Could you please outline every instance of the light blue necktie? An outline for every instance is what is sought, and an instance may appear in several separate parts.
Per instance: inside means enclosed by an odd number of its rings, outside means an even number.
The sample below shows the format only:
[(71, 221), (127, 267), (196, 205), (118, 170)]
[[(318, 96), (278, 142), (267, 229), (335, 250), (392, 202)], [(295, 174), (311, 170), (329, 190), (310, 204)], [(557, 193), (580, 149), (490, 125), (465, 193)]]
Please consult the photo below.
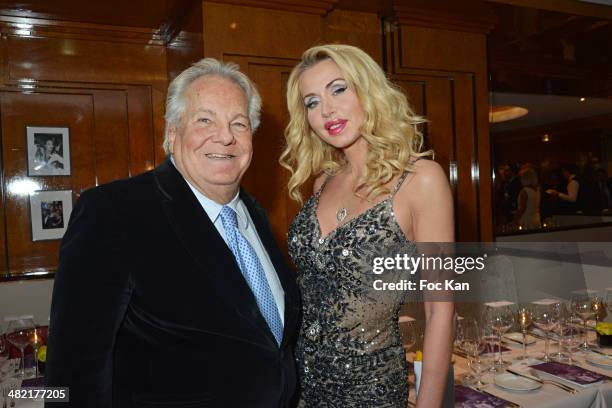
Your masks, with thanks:
[(265, 319), (279, 345), (282, 339), (283, 327), (276, 304), (267, 280), (263, 267), (252, 246), (242, 234), (238, 227), (237, 216), (234, 210), (227, 206), (223, 206), (220, 214), (223, 226), (225, 231), (227, 242), (240, 268), (243, 275), (254, 295), (260, 311)]

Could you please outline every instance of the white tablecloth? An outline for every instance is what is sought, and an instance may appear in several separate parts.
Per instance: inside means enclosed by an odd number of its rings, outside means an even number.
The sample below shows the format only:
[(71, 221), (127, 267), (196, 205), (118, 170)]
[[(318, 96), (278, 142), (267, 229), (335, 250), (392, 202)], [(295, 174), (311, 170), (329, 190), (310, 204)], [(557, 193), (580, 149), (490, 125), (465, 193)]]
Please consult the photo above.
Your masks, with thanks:
[[(494, 374), (483, 375), (483, 381), (487, 383), (483, 390), (504, 399), (518, 404), (522, 407), (531, 408), (612, 408), (612, 381), (608, 380), (602, 384), (584, 388), (559, 380), (557, 380), (579, 391), (577, 394), (571, 394), (553, 385), (545, 384), (539, 390), (524, 392), (516, 392), (503, 389), (494, 384)], [(594, 365), (585, 361), (586, 354), (582, 352), (574, 353), (574, 363), (584, 368), (612, 377), (612, 369)], [(455, 383), (460, 383), (464, 375), (468, 372), (467, 361), (462, 357), (454, 354)], [(522, 354), (522, 345), (515, 343), (509, 342), (504, 345), (512, 350), (503, 354), (504, 360), (509, 361)], [(528, 356), (538, 357), (544, 349), (544, 341), (539, 339), (536, 343), (527, 347)], [(549, 350), (551, 354), (558, 351), (556, 342), (551, 341)], [(411, 403), (415, 400), (414, 389), (411, 389)], [(543, 374), (541, 378), (545, 378), (547, 374)]]
[[(579, 391), (577, 394), (570, 394), (552, 385), (545, 384), (538, 390), (526, 392), (515, 392), (502, 389), (494, 384), (494, 374), (487, 374), (482, 379), (489, 384), (482, 389), (506, 400), (519, 404), (526, 408), (612, 408), (612, 381), (608, 381), (600, 385), (584, 388), (566, 383)], [(585, 355), (582, 351), (574, 355), (577, 364), (588, 369), (612, 377), (612, 369), (593, 365), (584, 360)], [(454, 354), (455, 379), (458, 384), (468, 371), (466, 359)], [(511, 360), (522, 353), (520, 344), (509, 343), (504, 344), (512, 350), (504, 354), (504, 360)], [(43, 401), (20, 400), (16, 402), (15, 408), (43, 408)], [(544, 341), (538, 340), (536, 344), (528, 346), (527, 351), (529, 356), (538, 356), (544, 348)], [(551, 342), (550, 353), (557, 352), (556, 343)], [(410, 401), (415, 402), (415, 393), (413, 387), (410, 392)]]

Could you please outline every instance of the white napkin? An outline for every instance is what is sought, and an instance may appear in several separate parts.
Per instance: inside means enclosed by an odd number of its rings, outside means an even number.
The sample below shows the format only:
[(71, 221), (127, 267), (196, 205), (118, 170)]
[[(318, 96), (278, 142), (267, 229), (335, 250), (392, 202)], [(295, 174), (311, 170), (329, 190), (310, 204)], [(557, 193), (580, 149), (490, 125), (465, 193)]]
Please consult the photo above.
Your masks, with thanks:
[(513, 305), (516, 303), (504, 300), (500, 300), (502, 301), (489, 302), (484, 304), (486, 306), (494, 308), (496, 307), (500, 307)]
[(561, 302), (559, 300), (548, 298), (544, 298), (546, 299), (542, 299), (535, 301), (533, 301), (532, 304), (538, 305), (542, 305), (547, 306), (556, 304)]
[(5, 378), (12, 377), (16, 374), (19, 369), (20, 363), (20, 358), (14, 358), (16, 359), (0, 360), (0, 381)]

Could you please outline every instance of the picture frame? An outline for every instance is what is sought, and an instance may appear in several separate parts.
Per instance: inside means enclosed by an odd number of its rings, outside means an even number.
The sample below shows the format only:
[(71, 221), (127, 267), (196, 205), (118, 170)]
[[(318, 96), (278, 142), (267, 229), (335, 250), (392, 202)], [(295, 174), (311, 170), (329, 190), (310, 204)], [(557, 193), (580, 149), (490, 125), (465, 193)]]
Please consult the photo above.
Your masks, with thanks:
[(39, 241), (61, 239), (65, 233), (72, 209), (72, 190), (49, 190), (45, 191), (35, 191), (29, 194), (30, 214), (33, 241)]
[(26, 139), (28, 170), (28, 176), (71, 176), (71, 158), (70, 133), (68, 127), (54, 127), (32, 126), (26, 126)]

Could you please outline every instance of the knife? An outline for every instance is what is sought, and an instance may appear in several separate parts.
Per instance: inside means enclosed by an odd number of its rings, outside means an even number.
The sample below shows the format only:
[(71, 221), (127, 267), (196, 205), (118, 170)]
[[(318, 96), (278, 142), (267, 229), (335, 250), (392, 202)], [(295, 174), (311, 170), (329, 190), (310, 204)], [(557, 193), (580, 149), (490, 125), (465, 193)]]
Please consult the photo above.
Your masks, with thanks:
[(538, 334), (534, 332), (528, 332), (529, 335), (538, 339), (545, 340), (547, 339), (545, 337)]
[[(503, 341), (509, 341), (523, 345), (523, 341), (522, 340), (518, 340), (508, 337), (503, 336)], [(531, 344), (527, 343), (525, 344), (529, 345)]]
[(514, 375), (526, 378), (534, 381), (539, 383), (543, 383), (543, 380), (540, 379), (526, 374), (520, 373), (511, 369), (506, 369), (506, 371)]
[(589, 350), (596, 353), (607, 357), (612, 359), (612, 354), (609, 354), (594, 348), (590, 348)]
[(556, 381), (550, 380), (545, 380), (528, 375), (509, 369), (506, 369), (506, 371), (514, 375), (529, 379), (538, 383), (543, 384), (547, 383), (548, 384), (554, 385), (564, 390), (573, 394), (578, 392), (577, 390), (571, 387)]

